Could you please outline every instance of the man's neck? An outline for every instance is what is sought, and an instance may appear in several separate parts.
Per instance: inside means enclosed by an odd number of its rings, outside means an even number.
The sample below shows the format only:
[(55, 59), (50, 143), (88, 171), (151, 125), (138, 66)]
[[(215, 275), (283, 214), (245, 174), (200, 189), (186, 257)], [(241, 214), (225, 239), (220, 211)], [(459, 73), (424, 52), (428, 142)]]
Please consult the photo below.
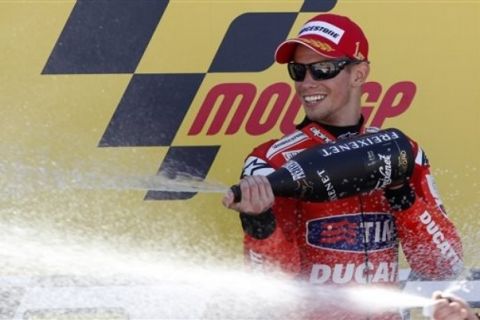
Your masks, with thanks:
[[(334, 136), (337, 138), (340, 137), (349, 137), (347, 136), (358, 134), (360, 131), (364, 122), (363, 116), (360, 116), (360, 118), (355, 125), (335, 125), (325, 124), (318, 122), (317, 123), (324, 128)], [(311, 123), (316, 121), (309, 120), (306, 116), (303, 121), (298, 125), (297, 124), (297, 129), (300, 129)]]

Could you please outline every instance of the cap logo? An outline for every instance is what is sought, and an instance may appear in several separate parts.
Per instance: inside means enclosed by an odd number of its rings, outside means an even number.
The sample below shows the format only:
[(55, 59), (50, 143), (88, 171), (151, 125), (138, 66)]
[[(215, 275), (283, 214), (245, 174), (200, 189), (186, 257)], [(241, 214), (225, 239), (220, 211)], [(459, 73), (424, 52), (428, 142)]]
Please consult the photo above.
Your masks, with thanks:
[(331, 46), (324, 42), (318, 40), (310, 39), (304, 38), (306, 39), (302, 39), (303, 41), (304, 42), (309, 44), (316, 48), (317, 48), (324, 52), (331, 52), (335, 50), (331, 47)]
[(338, 45), (345, 31), (332, 24), (322, 21), (313, 21), (306, 23), (300, 31), (298, 36), (302, 36), (310, 34), (317, 35), (327, 39)]
[(365, 58), (365, 56), (359, 51), (360, 43), (357, 41), (355, 44), (355, 53), (353, 55), (356, 59), (360, 60), (364, 60)]

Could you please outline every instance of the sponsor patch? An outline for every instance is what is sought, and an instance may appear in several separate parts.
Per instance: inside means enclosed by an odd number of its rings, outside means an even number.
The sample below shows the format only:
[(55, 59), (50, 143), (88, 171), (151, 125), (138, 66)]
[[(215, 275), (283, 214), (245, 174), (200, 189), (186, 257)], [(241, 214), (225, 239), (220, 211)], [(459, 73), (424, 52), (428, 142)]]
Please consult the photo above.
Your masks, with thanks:
[(282, 152), (282, 155), (286, 161), (290, 160), (291, 159), (295, 156), (299, 154), (301, 152), (305, 150), (306, 149), (300, 149), (298, 150), (293, 150), (285, 152)]
[(447, 240), (440, 227), (432, 217), (428, 211), (424, 211), (419, 217), (419, 219), (424, 226), (426, 230), (431, 237), (431, 240), (435, 245), (440, 253), (456, 270), (460, 270), (463, 266), (462, 259), (458, 256), (456, 252), (448, 240)]
[(338, 251), (361, 252), (366, 250), (371, 251), (379, 251), (391, 248), (396, 245), (396, 231), (391, 214), (383, 213), (367, 213), (365, 214), (349, 214), (323, 218), (307, 221), (307, 243), (311, 246), (318, 248)]
[(311, 45), (312, 46), (321, 50), (324, 52), (331, 52), (335, 50), (331, 47), (331, 46), (326, 43), (322, 41), (311, 39), (303, 39), (303, 43), (304, 42)]
[(309, 280), (313, 284), (321, 284), (332, 283), (337, 284), (356, 283), (361, 284), (385, 282), (395, 282), (398, 274), (398, 266), (396, 262), (389, 262), (383, 261), (376, 264), (370, 262), (359, 264), (350, 263), (346, 264), (336, 264), (332, 266), (324, 264), (313, 264)]
[(322, 21), (312, 21), (304, 25), (304, 26), (299, 33), (299, 36), (303, 36), (308, 34), (312, 34), (320, 36), (331, 41), (336, 44), (340, 44), (339, 43), (345, 31), (332, 24)]
[(304, 132), (298, 131), (284, 137), (272, 145), (268, 151), (266, 155), (268, 159), (272, 158), (280, 152), (290, 147), (302, 142), (306, 140), (308, 140), (308, 136), (303, 133)]
[(319, 138), (325, 142), (327, 143), (329, 142), (333, 142), (333, 140), (331, 139), (325, 134), (320, 130), (318, 128), (312, 127), (308, 130), (310, 130), (314, 136)]

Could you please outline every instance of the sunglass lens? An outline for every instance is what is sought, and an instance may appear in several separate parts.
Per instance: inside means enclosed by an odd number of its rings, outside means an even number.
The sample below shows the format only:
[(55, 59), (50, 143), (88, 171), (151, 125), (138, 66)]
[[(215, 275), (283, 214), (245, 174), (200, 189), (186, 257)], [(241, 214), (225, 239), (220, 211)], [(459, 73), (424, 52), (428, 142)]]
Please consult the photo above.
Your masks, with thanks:
[(334, 63), (330, 62), (318, 62), (320, 63), (315, 63), (310, 65), (310, 69), (312, 76), (315, 80), (324, 80), (334, 78), (341, 71)]
[(290, 77), (295, 81), (303, 81), (306, 75), (306, 65), (297, 63), (289, 63), (288, 65), (288, 69)]
[(337, 76), (344, 68), (344, 67), (349, 64), (353, 62), (349, 60), (332, 60), (328, 61), (323, 61), (315, 63), (309, 64), (304, 64), (292, 62), (288, 63), (288, 69), (290, 77), (295, 81), (304, 81), (306, 74), (308, 68), (311, 75), (314, 80), (325, 80), (333, 78)]

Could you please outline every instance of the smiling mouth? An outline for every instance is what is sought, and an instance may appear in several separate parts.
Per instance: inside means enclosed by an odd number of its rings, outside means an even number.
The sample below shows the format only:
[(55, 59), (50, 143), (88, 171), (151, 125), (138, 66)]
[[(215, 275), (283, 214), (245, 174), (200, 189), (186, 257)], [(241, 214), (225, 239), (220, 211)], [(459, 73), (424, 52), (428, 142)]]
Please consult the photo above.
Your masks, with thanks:
[(324, 100), (325, 99), (327, 95), (323, 94), (317, 94), (319, 95), (315, 95), (303, 96), (303, 100), (304, 100), (306, 104), (314, 104)]

